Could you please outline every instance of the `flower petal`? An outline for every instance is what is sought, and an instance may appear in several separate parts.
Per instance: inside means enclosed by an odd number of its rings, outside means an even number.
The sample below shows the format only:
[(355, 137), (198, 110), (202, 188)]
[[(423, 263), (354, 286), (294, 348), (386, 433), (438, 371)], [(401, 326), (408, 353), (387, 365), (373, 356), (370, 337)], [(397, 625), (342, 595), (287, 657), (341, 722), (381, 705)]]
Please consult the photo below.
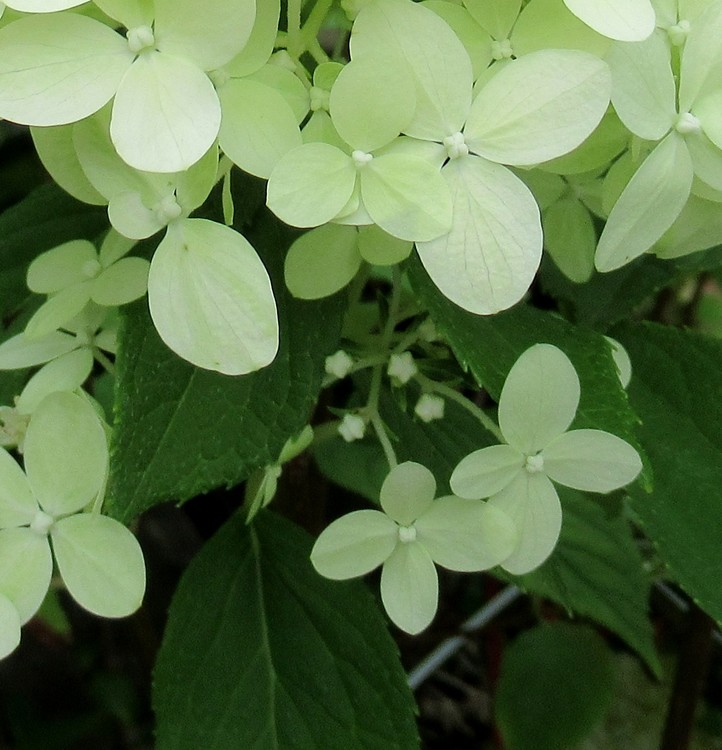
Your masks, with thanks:
[(435, 563), (453, 571), (468, 572), (485, 570), (497, 565), (509, 557), (515, 550), (518, 540), (518, 530), (511, 518), (503, 511), (485, 502), (461, 499), (449, 496), (437, 500), (416, 522), (417, 541), (424, 546)]
[(125, 526), (111, 518), (94, 513), (82, 513), (62, 519), (55, 524), (51, 531), (52, 544), (59, 571), (69, 592), (78, 603), (87, 610), (100, 616), (113, 618), (129, 616), (140, 607), (145, 589), (145, 566), (142, 551), (135, 537)]
[(51, 294), (74, 284), (79, 283), (88, 279), (84, 266), (98, 261), (98, 254), (93, 244), (86, 240), (72, 240), (42, 253), (34, 259), (28, 268), (27, 277), (27, 285), (33, 291), (40, 294)]
[(62, 355), (48, 363), (30, 378), (16, 402), (16, 407), (21, 414), (32, 414), (46, 396), (57, 391), (73, 391), (80, 387), (87, 379), (93, 367), (93, 355), (90, 347), (84, 347)]
[(28, 339), (24, 333), (18, 334), (0, 344), (0, 370), (19, 369), (37, 366), (73, 350), (78, 346), (76, 337), (62, 332), (55, 331), (39, 339)]
[(642, 464), (638, 453), (630, 444), (613, 434), (601, 430), (581, 429), (568, 432), (553, 440), (542, 452), (545, 473), (553, 480), (563, 485), (581, 490), (605, 493), (619, 488), (633, 481), (642, 469)]
[(134, 256), (121, 259), (104, 270), (100, 276), (95, 280), (92, 286), (91, 298), (97, 304), (111, 307), (126, 304), (145, 295), (147, 288), (147, 281), (150, 263), (144, 258)]
[(334, 521), (320, 534), (311, 552), (311, 561), (317, 571), (325, 577), (337, 580), (342, 580), (364, 575), (382, 564), (392, 553), (398, 541), (398, 526), (382, 512), (374, 510), (361, 510), (343, 516)]
[[(29, 525), (38, 511), (38, 505), (33, 495), (26, 476), (17, 462), (8, 452), (0, 447), (0, 528), (8, 528)], [(0, 583), (0, 592), (2, 587)]]
[(50, 584), (52, 572), (52, 559), (50, 546), (46, 537), (38, 534), (28, 528), (0, 529), (0, 592), (11, 601), (18, 611), (21, 623), (27, 622), (37, 611), (45, 598)]
[(502, 390), (499, 405), (498, 416), (501, 432), (510, 445), (527, 455), (535, 454), (568, 428), (574, 418), (579, 401), (580, 393), (579, 380), (575, 369), (568, 357), (557, 347), (547, 344), (538, 344), (526, 350), (511, 368)]
[(622, 41), (637, 42), (644, 40), (653, 32), (655, 25), (655, 13), (650, 0), (564, 0), (568, 8), (578, 17), (596, 31), (605, 36)]
[(70, 286), (52, 295), (38, 309), (25, 326), (25, 335), (29, 338), (41, 338), (66, 325), (82, 311), (90, 299), (91, 284), (88, 280)]
[(382, 602), (391, 620), (404, 631), (413, 635), (425, 629), (433, 620), (438, 604), (438, 578), (434, 564), (429, 554), (421, 544), (420, 543), (399, 544), (383, 566), (380, 585)]
[(551, 553), (556, 545), (561, 528), (562, 512), (557, 492), (549, 479), (542, 473), (531, 474), (525, 470), (509, 486), (488, 501), (489, 505), (504, 511), (516, 524), (519, 534), (516, 550), (500, 566), (514, 575), (522, 575), (534, 569), (543, 563)]
[(451, 489), (457, 496), (471, 500), (490, 497), (500, 491), (510, 483), (523, 468), (525, 461), (523, 454), (515, 448), (509, 445), (494, 445), (473, 452), (462, 459), (451, 474), (450, 483)]
[(111, 138), (119, 155), (129, 165), (140, 170), (163, 173), (183, 171), (199, 160), (209, 149), (218, 135), (221, 121), (221, 109), (217, 94), (208, 76), (184, 58), (162, 53), (149, 52), (136, 59), (121, 81), (114, 101), (110, 129)]
[(436, 489), (436, 481), (431, 471), (423, 465), (411, 461), (407, 461), (393, 468), (383, 482), (380, 493), (380, 500), (381, 506), (388, 516), (402, 526), (409, 526), (429, 508), (434, 500)]
[(14, 651), (20, 643), (21, 633), (21, 623), (18, 611), (14, 604), (5, 596), (0, 593), (0, 659), (4, 658)]
[(108, 452), (106, 435), (97, 413), (87, 400), (68, 392), (57, 392), (47, 396), (34, 412), (27, 430), (24, 447), (26, 473), (35, 496), (44, 511), (54, 516), (75, 513), (94, 499), (104, 482), (107, 470)]

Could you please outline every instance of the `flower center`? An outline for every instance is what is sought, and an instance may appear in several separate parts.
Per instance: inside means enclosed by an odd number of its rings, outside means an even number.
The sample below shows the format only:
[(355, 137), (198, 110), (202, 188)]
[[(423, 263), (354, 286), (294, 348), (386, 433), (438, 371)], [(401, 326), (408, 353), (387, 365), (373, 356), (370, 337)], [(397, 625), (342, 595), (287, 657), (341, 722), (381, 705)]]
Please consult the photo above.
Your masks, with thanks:
[(538, 473), (543, 471), (544, 465), (544, 460), (542, 454), (537, 454), (535, 455), (531, 455), (526, 458), (525, 468), (528, 473)]
[(443, 144), (446, 149), (448, 157), (453, 160), (469, 154), (469, 149), (465, 142), (464, 136), (461, 132), (457, 132), (443, 139)]
[(685, 43), (686, 39), (690, 32), (690, 22), (687, 20), (680, 20), (678, 23), (670, 27), (667, 31), (668, 37), (672, 45), (678, 47), (682, 46)]
[(126, 34), (130, 51), (136, 54), (155, 45), (155, 40), (153, 32), (150, 26), (142, 25), (128, 30)]
[(172, 194), (163, 198), (159, 203), (154, 206), (153, 210), (159, 222), (165, 225), (178, 218), (182, 213), (182, 208), (178, 203), (174, 194)]
[(41, 510), (38, 510), (35, 515), (30, 525), (31, 531), (40, 536), (47, 536), (54, 523), (54, 518), (48, 514)]
[(352, 158), (357, 168), (362, 168), (372, 160), (373, 156), (369, 153), (359, 150), (354, 150), (351, 155)]
[(330, 93), (324, 89), (313, 85), (310, 91), (310, 107), (311, 111), (315, 112), (319, 110), (328, 111), (329, 109)]
[(682, 135), (693, 134), (699, 134), (702, 130), (700, 122), (698, 118), (689, 112), (680, 114), (674, 126), (675, 130)]
[(400, 542), (405, 544), (410, 543), (416, 541), (417, 536), (417, 532), (415, 526), (400, 526), (398, 530), (398, 537)]
[(494, 60), (510, 59), (513, 55), (513, 51), (511, 43), (509, 39), (505, 39), (501, 41), (492, 40), (491, 48), (492, 56)]

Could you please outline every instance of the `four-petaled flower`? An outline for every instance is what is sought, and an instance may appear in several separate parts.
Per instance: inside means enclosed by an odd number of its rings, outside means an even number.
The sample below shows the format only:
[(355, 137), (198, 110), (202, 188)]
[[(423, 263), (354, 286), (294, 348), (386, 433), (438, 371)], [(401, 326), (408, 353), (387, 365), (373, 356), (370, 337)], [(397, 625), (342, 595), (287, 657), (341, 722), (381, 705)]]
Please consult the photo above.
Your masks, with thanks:
[(438, 580), (434, 563), (455, 571), (471, 572), (485, 570), (502, 562), (514, 549), (517, 537), (516, 527), (506, 513), (488, 503), (468, 501), (452, 496), (435, 499), (436, 483), (433, 475), (426, 467), (414, 462), (405, 462), (392, 469), (381, 487), (380, 500), (382, 510), (360, 510), (339, 518), (321, 533), (311, 553), (311, 560), (318, 572), (329, 578), (340, 580), (363, 575), (381, 565), (381, 599), (392, 621), (405, 631), (414, 635), (428, 626), (436, 613), (438, 598)]

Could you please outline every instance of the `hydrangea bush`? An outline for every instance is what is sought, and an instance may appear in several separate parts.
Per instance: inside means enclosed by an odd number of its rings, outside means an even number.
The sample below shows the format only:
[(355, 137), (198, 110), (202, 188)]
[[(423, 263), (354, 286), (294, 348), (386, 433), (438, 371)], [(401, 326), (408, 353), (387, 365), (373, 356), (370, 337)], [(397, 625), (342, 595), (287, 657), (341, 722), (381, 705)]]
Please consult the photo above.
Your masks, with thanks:
[[(607, 628), (659, 672), (647, 605), (653, 575), (670, 579), (719, 621), (722, 517), (722, 346), (711, 333), (691, 330), (702, 298), (719, 296), (722, 234), (722, 0), (205, 0), (17, 0), (5, 3), (0, 21), (0, 119), (27, 127), (49, 182), (0, 216), (2, 334), (0, 371), (0, 657), (17, 649), (23, 627), (62, 588), (82, 607), (101, 617), (122, 618), (142, 607), (146, 572), (134, 531), (144, 510), (246, 482), (233, 514), (190, 564), (173, 601), (153, 684), (158, 748), (418, 748), (411, 698), (387, 626), (416, 635), (433, 622), (448, 571), (496, 577)], [(290, 463), (308, 473), (310, 456), (336, 491), (294, 503)], [(514, 721), (499, 709), (509, 748), (528, 748)], [(343, 582), (381, 567), (370, 586)], [(586, 725), (555, 741), (558, 749), (584, 734)]]

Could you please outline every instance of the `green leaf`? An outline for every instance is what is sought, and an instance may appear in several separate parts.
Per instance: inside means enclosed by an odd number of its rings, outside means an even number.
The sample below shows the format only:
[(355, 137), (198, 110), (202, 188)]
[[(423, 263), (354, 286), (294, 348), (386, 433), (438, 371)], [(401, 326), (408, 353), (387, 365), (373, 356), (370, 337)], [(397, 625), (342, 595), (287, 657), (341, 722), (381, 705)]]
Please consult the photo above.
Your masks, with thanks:
[(325, 357), (337, 349), (342, 302), (336, 297), (313, 303), (293, 299), (284, 289), (281, 250), (289, 245), (291, 233), (265, 213), (256, 228), (246, 234), (263, 256), (277, 292), (282, 342), (274, 363), (260, 371), (243, 377), (230, 377), (195, 368), (169, 351), (158, 336), (143, 305), (135, 305), (125, 310), (116, 367), (118, 376), (115, 429), (111, 445), (111, 473), (106, 508), (110, 514), (125, 521), (155, 504), (169, 499), (184, 500), (219, 486), (237, 484), (257, 468), (275, 462), (287, 438), (298, 433), (307, 422), (320, 389)]
[(627, 326), (619, 331), (619, 339), (629, 352), (633, 367), (633, 375), (629, 390), (630, 398), (642, 421), (640, 437), (653, 468), (655, 480), (652, 495), (632, 488), (633, 507), (649, 537), (653, 540), (670, 573), (691, 596), (715, 619), (722, 622), (722, 595), (718, 583), (722, 570), (719, 551), (719, 540), (722, 534), (722, 405), (713, 395), (722, 392), (722, 342), (698, 334), (647, 323)]
[(311, 545), (305, 534), (269, 512), (260, 514), (252, 526), (246, 526), (240, 517), (233, 518), (203, 549), (183, 577), (172, 604), (168, 626), (156, 668), (154, 702), (157, 718), (157, 750), (235, 750), (241, 746), (261, 750), (335, 750), (412, 750), (418, 747), (411, 697), (393, 644), (373, 602), (361, 584), (329, 582), (314, 572), (308, 559)]
[(519, 636), (504, 654), (496, 696), (495, 711), (498, 724), (508, 750), (567, 750), (585, 737), (604, 716), (613, 699), (615, 678), (611, 652), (599, 635), (591, 629), (563, 623), (541, 625)]

